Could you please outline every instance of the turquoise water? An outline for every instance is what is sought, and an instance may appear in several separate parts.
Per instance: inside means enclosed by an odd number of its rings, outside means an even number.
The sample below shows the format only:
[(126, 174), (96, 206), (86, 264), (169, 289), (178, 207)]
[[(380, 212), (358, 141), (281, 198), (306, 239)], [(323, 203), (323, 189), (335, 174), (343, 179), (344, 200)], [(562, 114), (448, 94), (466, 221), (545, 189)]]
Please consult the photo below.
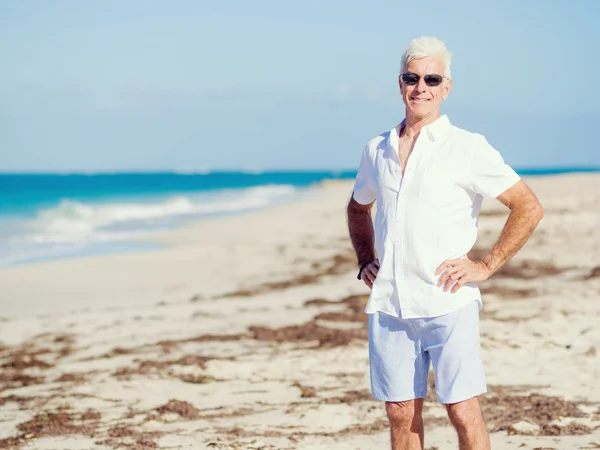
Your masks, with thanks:
[(57, 202), (65, 199), (97, 203), (115, 200), (131, 200), (146, 199), (152, 201), (159, 197), (165, 198), (171, 195), (241, 189), (260, 186), (283, 186), (304, 187), (324, 179), (341, 178), (353, 178), (356, 172), (274, 172), (270, 173), (214, 172), (205, 174), (152, 173), (85, 174), (0, 174), (0, 215), (7, 214), (31, 215), (43, 208), (55, 206)]
[(305, 191), (308, 186), (326, 179), (346, 179), (355, 177), (354, 172), (280, 172), (266, 173), (216, 172), (203, 174), (153, 173), (83, 174), (0, 174), (0, 266), (4, 266), (85, 255), (155, 248), (154, 244), (131, 243), (131, 238), (147, 232), (175, 228), (188, 221), (217, 215), (236, 214), (291, 200)]
[[(290, 172), (252, 173), (243, 172), (177, 173), (62, 174), (0, 174), (0, 266), (4, 266), (78, 256), (155, 248), (156, 244), (143, 244), (131, 242), (131, 238), (142, 233), (174, 228), (188, 221), (224, 214), (237, 214), (292, 200), (303, 193), (308, 186), (329, 179), (353, 179), (357, 173), (350, 171)], [(600, 168), (546, 168), (516, 170), (523, 175), (546, 175), (573, 172), (600, 171)]]

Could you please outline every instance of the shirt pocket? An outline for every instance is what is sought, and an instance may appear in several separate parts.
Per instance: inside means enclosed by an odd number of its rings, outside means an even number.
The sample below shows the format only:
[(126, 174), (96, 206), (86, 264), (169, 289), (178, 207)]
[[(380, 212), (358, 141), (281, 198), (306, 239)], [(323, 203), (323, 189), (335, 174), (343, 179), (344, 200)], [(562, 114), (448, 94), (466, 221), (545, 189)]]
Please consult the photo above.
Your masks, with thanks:
[(465, 169), (462, 165), (450, 160), (447, 158), (441, 158), (427, 164), (427, 169), (422, 173), (416, 191), (417, 202), (426, 209), (443, 213), (450, 213), (455, 210), (465, 208), (470, 202), (470, 198), (463, 185), (464, 183)]
[(436, 215), (450, 212), (461, 206), (462, 201), (464, 197), (464, 190), (456, 184), (454, 180), (450, 177), (438, 176), (424, 179), (416, 193), (418, 209), (425, 213)]

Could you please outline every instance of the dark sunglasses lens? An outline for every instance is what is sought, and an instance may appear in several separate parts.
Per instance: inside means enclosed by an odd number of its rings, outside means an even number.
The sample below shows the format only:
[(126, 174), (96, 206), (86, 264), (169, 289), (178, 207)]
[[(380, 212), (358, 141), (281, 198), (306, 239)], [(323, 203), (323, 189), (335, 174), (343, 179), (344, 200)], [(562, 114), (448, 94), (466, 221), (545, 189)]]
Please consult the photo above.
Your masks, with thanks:
[(402, 74), (402, 80), (405, 84), (410, 85), (415, 85), (418, 83), (419, 77), (418, 75), (411, 73), (404, 73), (406, 74)]
[(437, 86), (441, 83), (443, 79), (442, 76), (438, 75), (426, 75), (424, 78), (425, 83), (429, 86)]

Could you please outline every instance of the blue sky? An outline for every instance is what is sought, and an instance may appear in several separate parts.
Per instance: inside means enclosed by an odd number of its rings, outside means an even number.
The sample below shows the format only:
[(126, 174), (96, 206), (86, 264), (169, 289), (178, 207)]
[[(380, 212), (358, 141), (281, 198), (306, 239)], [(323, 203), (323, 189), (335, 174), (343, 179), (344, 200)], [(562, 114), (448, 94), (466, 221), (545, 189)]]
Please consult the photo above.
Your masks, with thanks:
[(0, 2), (0, 171), (80, 171), (262, 169), (356, 169), (364, 142), (400, 122), (404, 109), (396, 87), (400, 56), (411, 38), (432, 34), (444, 40), (453, 54), (453, 91), (442, 107), (454, 124), (485, 135), (511, 165), (518, 167), (573, 165), (600, 166), (600, 154), (594, 133), (600, 122), (600, 26), (600, 1), (477, 1), (431, 2), (307, 0), (300, 2), (223, 0), (219, 1), (30, 1), (9, 0)]

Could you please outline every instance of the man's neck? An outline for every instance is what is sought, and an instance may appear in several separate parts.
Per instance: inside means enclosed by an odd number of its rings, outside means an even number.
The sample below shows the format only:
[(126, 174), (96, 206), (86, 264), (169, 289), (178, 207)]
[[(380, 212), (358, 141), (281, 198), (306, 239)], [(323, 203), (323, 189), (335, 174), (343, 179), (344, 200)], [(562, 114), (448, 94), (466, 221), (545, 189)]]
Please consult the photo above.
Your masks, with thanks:
[(414, 138), (418, 136), (423, 126), (429, 125), (437, 120), (440, 116), (439, 111), (429, 116), (425, 117), (419, 117), (419, 118), (412, 116), (407, 110), (406, 114), (406, 118), (404, 126), (400, 131), (400, 136), (405, 137), (409, 139)]

